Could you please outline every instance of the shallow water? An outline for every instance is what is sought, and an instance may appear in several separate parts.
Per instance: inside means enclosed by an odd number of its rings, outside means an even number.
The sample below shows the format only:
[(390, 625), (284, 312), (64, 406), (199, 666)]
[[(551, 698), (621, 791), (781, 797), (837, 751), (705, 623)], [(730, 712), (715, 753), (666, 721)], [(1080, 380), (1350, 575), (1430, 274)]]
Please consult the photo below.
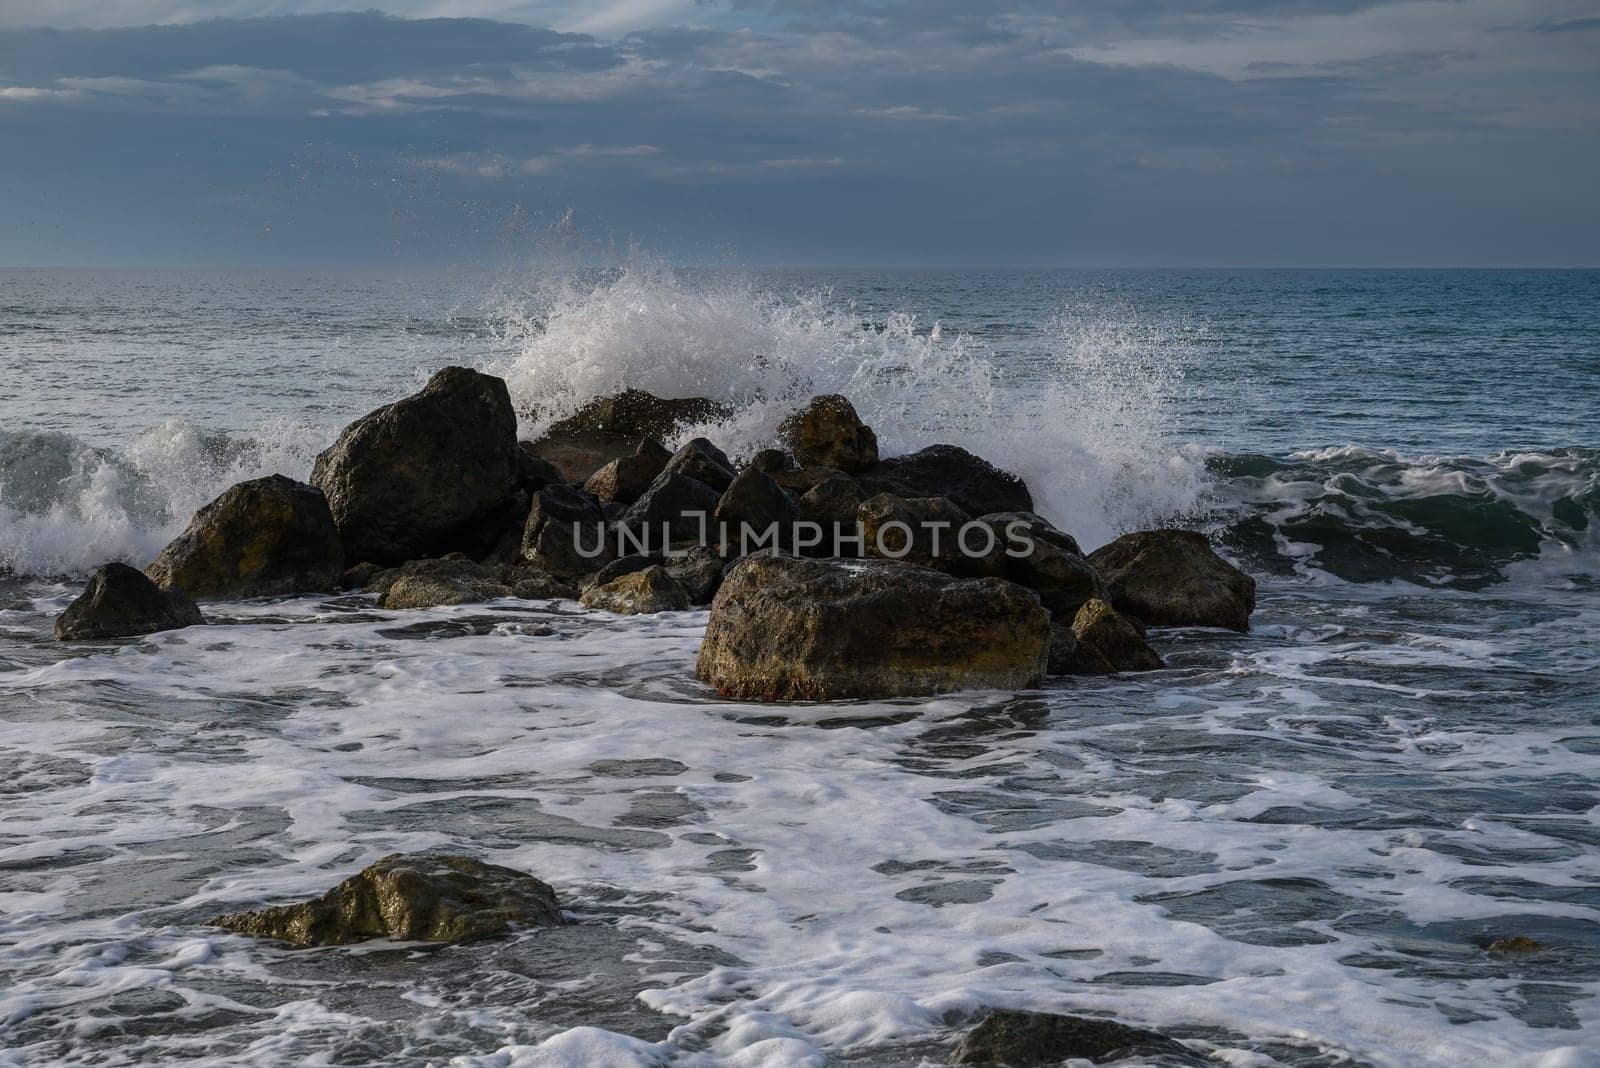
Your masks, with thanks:
[[(1411, 401), (1341, 424), (1290, 340), (1312, 335), (1316, 292), (1260, 321), (1245, 313), (1283, 278), (1187, 297), (1173, 281), (1111, 280), (1154, 306), (1064, 357), (1061, 302), (1032, 282), (831, 279), (861, 304), (836, 322), (806, 300), (760, 297), (778, 282), (684, 285), (653, 275), (548, 305), (531, 328), (504, 310), (394, 351), (409, 329), (374, 310), (373, 342), (345, 320), (302, 342), (327, 373), (294, 388), (293, 331), (268, 329), (262, 376), (161, 401), (155, 384), (191, 365), (173, 340), (125, 337), (77, 354), (79, 377), (7, 386), (3, 535), (14, 573), (0, 586), (0, 1064), (906, 1064), (943, 1062), (959, 1030), (991, 1005), (1106, 1013), (1181, 1037), (1204, 1063), (1247, 1065), (1600, 1065), (1600, 598), (1593, 533), (1600, 493), (1593, 430), (1571, 415), (1584, 390), (1553, 386), (1513, 423), (1510, 397), (1476, 421), (1446, 398), (1437, 423), (1418, 422)], [(613, 618), (561, 602), (518, 602), (391, 614), (360, 597), (214, 605), (209, 626), (119, 643), (53, 644), (48, 624), (79, 586), (47, 575), (157, 546), (205, 495), (245, 472), (302, 462), (341, 420), (409, 387), (418, 369), (458, 359), (504, 369), (532, 411), (606, 381), (603, 367), (670, 367), (681, 381), (709, 381), (742, 345), (810, 384), (858, 384), (886, 440), (911, 443), (935, 427), (1001, 459), (1043, 442), (1031, 479), (1058, 521), (1086, 538), (1167, 509), (1209, 527), (1263, 582), (1252, 633), (1155, 631), (1166, 672), (927, 700), (774, 707), (721, 702), (691, 676), (704, 614)], [(294, 953), (206, 927), (216, 912), (314, 894), (385, 852), (454, 847), (551, 881), (579, 924), (461, 948), (379, 945)], [(1533, 320), (1521, 330), (1581, 374), (1594, 358), (1581, 307), (1541, 311), (1516, 279), (1489, 290)], [(1253, 353), (1275, 343), (1290, 440), (1258, 419), (1253, 386), (1205, 370), (1196, 352)], [(1115, 420), (1002, 421), (997, 414), (1027, 381), (1039, 396), (1097, 398)], [(878, 303), (939, 315), (954, 286), (969, 303), (960, 326), (891, 328)], [(250, 320), (180, 336), (240, 368)], [(217, 283), (215, 299), (283, 318), (277, 297)], [(773, 404), (755, 396), (726, 436), (758, 439)], [(957, 394), (895, 401), (894, 374)], [(1369, 366), (1344, 396), (1384, 394)], [(1517, 935), (1543, 944), (1525, 955), (1488, 948)], [(411, 280), (426, 304), (468, 300)], [(647, 352), (649, 310), (671, 350)], [(1187, 352), (1176, 377), (1156, 336)], [(1459, 386), (1495, 393), (1501, 368)], [(1053, 352), (1052, 387), (1029, 362)], [(557, 344), (587, 349), (561, 372)], [(1242, 444), (1224, 422), (1261, 428)]]

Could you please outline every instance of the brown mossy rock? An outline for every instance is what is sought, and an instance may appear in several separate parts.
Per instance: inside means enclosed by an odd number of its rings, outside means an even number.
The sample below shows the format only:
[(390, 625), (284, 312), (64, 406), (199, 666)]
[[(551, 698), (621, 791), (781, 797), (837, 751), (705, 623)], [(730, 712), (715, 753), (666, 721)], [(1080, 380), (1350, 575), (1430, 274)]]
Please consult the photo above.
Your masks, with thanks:
[(146, 569), (146, 574), (162, 589), (180, 589), (192, 597), (202, 599), (242, 599), (336, 590), (345, 566), (339, 532), (322, 491), (279, 474), (238, 483), (198, 511), (188, 526)]
[(1072, 621), (1071, 630), (1077, 642), (1077, 670), (1071, 673), (1088, 674), (1157, 670), (1165, 666), (1159, 655), (1149, 646), (1140, 627), (1101, 599), (1091, 599), (1080, 608)]
[(563, 484), (552, 484), (535, 494), (523, 526), (519, 556), (529, 565), (561, 577), (572, 578), (590, 573), (614, 559), (614, 545), (602, 507), (584, 492)]
[(463, 942), (505, 934), (513, 925), (554, 926), (565, 923), (555, 892), (549, 885), (523, 872), (447, 852), (388, 855), (312, 901), (217, 917), (213, 924), (235, 932), (287, 942), (300, 947), (347, 944), (383, 937), (401, 941)]
[(516, 438), (516, 417), (504, 381), (466, 368), (450, 367), (435, 374), (420, 392), (373, 411), (345, 428), (333, 446), (317, 457), (310, 482), (324, 493), (340, 535), (346, 559), (394, 565), (406, 560), (457, 551), (487, 552), (500, 532), (500, 514), (514, 491), (521, 466)]
[(54, 624), (54, 635), (57, 640), (86, 640), (131, 637), (202, 624), (204, 620), (194, 602), (182, 590), (163, 590), (141, 571), (122, 563), (110, 563), (96, 570), (89, 580), (83, 593), (58, 616)]
[(1071, 1059), (1086, 1059), (1097, 1062), (1130, 1053), (1184, 1056), (1187, 1048), (1164, 1035), (1107, 1019), (1003, 1009), (992, 1012), (963, 1038), (952, 1056), (953, 1064), (1000, 1066), (1012, 1068), (1060, 1064)]
[(572, 583), (532, 567), (478, 563), (458, 554), (450, 557), (409, 561), (399, 568), (387, 570), (373, 577), (367, 589), (378, 594), (378, 607), (393, 610), (416, 609), (475, 603), (505, 598), (536, 599), (575, 598), (578, 592)]
[(687, 610), (691, 604), (688, 592), (664, 567), (654, 564), (643, 569), (630, 572), (603, 584), (591, 586), (582, 593), (581, 603), (586, 607), (608, 611), (619, 614), (651, 614), (659, 612)]
[(1167, 529), (1126, 534), (1088, 556), (1110, 589), (1112, 604), (1149, 625), (1218, 627), (1246, 633), (1256, 597), (1256, 581), (1218, 556), (1203, 535), (1191, 531)]
[(1034, 504), (1028, 488), (1022, 479), (957, 446), (937, 443), (910, 455), (887, 458), (858, 478), (870, 493), (887, 492), (907, 499), (935, 497), (947, 497), (973, 516), (1002, 512), (1033, 512)]
[(977, 521), (993, 529), (1000, 548), (999, 564), (1005, 577), (1036, 591), (1055, 620), (1068, 624), (1084, 603), (1091, 599), (1111, 600), (1106, 584), (1072, 537), (1033, 512), (1005, 512), (980, 516)]
[(878, 461), (878, 447), (875, 432), (861, 420), (850, 401), (841, 395), (826, 395), (813, 398), (806, 407), (787, 418), (780, 427), (779, 434), (801, 465), (833, 467), (848, 474), (856, 474), (872, 468)]
[(957, 575), (974, 576), (999, 574), (999, 545), (982, 556), (970, 556), (962, 551), (959, 532), (972, 518), (951, 500), (937, 497), (906, 499), (881, 492), (863, 502), (858, 509), (856, 518), (864, 537), (864, 554), (870, 557), (901, 560)]
[(729, 568), (714, 600), (697, 663), (697, 675), (727, 698), (758, 701), (812, 701), (928, 695), (965, 689), (1020, 689), (1037, 685), (1046, 667), (1049, 617), (1032, 592), (1000, 579), (963, 579), (901, 562), (827, 560), (763, 554), (750, 556)]
[(633, 504), (648, 488), (665, 467), (670, 455), (652, 441), (628, 455), (610, 461), (594, 473), (584, 484), (584, 490), (602, 504), (615, 502), (625, 506)]
[(730, 409), (706, 398), (662, 398), (643, 390), (625, 389), (618, 393), (590, 400), (570, 416), (552, 425), (546, 437), (555, 438), (589, 432), (636, 438), (668, 439), (682, 426), (704, 423), (727, 417)]

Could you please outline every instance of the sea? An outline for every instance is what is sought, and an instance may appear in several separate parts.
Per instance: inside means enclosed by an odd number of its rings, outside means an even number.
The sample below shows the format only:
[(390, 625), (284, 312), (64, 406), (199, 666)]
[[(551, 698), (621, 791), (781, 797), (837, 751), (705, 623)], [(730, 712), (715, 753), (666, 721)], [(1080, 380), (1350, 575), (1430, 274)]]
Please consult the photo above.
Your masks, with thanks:
[[(945, 1063), (960, 1033), (996, 1006), (1110, 1017), (1179, 1038), (1193, 1055), (1122, 1064), (1579, 1068), (1600, 1060), (1600, 271), (1400, 270), (1008, 271), (687, 269), (638, 253), (613, 266), (541, 262), (453, 271), (0, 270), (0, 1065), (894, 1066)], [(96, 565), (115, 559), (142, 565), (228, 484), (274, 471), (301, 478), (343, 425), (454, 363), (504, 376), (528, 438), (590, 398), (625, 387), (725, 401), (735, 413), (702, 432), (739, 457), (770, 443), (780, 418), (814, 393), (848, 394), (890, 455), (955, 442), (1026, 478), (1042, 513), (1091, 549), (1127, 531), (1174, 524), (1200, 530), (1261, 585), (1251, 631), (1152, 630), (1166, 670), (913, 700), (762, 706), (721, 700), (692, 674), (705, 611), (620, 618), (563, 601), (507, 601), (416, 611), (381, 611), (363, 594), (206, 605), (209, 625), (119, 642), (54, 643), (50, 625)], [(457, 850), (546, 879), (575, 923), (460, 946), (395, 943), (295, 951), (207, 926), (217, 913), (315, 895), (383, 854)]]

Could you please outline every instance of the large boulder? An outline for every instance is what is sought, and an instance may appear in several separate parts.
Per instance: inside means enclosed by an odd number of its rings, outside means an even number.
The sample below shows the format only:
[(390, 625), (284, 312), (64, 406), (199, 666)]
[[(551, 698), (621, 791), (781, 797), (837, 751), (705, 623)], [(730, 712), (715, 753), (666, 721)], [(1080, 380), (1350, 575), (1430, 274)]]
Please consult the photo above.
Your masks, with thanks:
[(421, 392), (382, 407), (351, 424), (315, 462), (311, 482), (325, 494), (348, 559), (388, 564), (460, 550), (475, 554), (490, 549), (500, 531), (501, 516), (523, 467), (517, 453), (516, 418), (504, 381), (459, 366), (435, 373)]
[(477, 603), (504, 598), (537, 599), (575, 598), (577, 591), (573, 584), (530, 566), (502, 565), (478, 563), (460, 554), (442, 558), (415, 560), (373, 576), (366, 588), (377, 594), (379, 607), (393, 610), (414, 609)]
[(1097, 1062), (1126, 1054), (1186, 1056), (1187, 1048), (1162, 1034), (1101, 1018), (1002, 1009), (994, 1011), (964, 1037), (953, 1054), (952, 1062), (959, 1065), (1002, 1065), (1014, 1068), (1060, 1064), (1069, 1060), (1086, 1059)]
[(583, 489), (603, 504), (616, 502), (625, 506), (633, 504), (647, 489), (664, 468), (671, 455), (655, 439), (648, 439), (632, 453), (610, 461), (588, 478)]
[(725, 453), (705, 438), (694, 438), (678, 449), (667, 462), (665, 470), (695, 479), (709, 486), (720, 494), (728, 489), (736, 476), (735, 466)]
[(524, 525), (520, 557), (529, 564), (557, 576), (574, 577), (590, 573), (614, 559), (614, 545), (601, 506), (583, 492), (562, 484), (553, 484), (542, 489), (535, 496)]
[(1050, 618), (1032, 592), (1000, 579), (965, 580), (901, 562), (824, 560), (753, 554), (730, 568), (712, 604), (710, 618), (697, 663), (697, 676), (731, 699), (766, 701), (884, 698), (986, 688), (1015, 689), (1037, 685), (1045, 670)]
[(345, 563), (339, 532), (322, 491), (278, 474), (237, 484), (198, 511), (186, 530), (165, 548), (145, 572), (162, 589), (180, 589), (192, 597), (203, 599), (233, 599), (332, 591), (337, 588)]
[(955, 445), (935, 444), (910, 455), (888, 458), (860, 476), (860, 481), (871, 493), (886, 492), (906, 498), (947, 497), (973, 516), (999, 512), (1034, 511), (1033, 499), (1024, 481)]
[(1256, 581), (1218, 556), (1203, 535), (1185, 530), (1165, 529), (1125, 535), (1090, 554), (1089, 560), (1107, 584), (1114, 606), (1150, 625), (1218, 627), (1245, 632), (1255, 604)]
[(873, 468), (878, 461), (877, 439), (872, 429), (862, 422), (850, 401), (841, 395), (817, 396), (803, 409), (787, 418), (780, 428), (779, 434), (802, 466), (829, 466), (853, 475)]
[(591, 586), (582, 593), (581, 602), (585, 607), (600, 609), (620, 614), (648, 614), (666, 611), (681, 611), (690, 608), (690, 599), (687, 590), (660, 565), (652, 565), (641, 570), (633, 571), (600, 585)]
[(122, 563), (110, 563), (99, 568), (91, 577), (83, 594), (72, 602), (54, 622), (54, 636), (59, 640), (102, 639), (136, 636), (200, 624), (204, 621), (195, 603), (180, 590), (163, 590), (137, 569)]
[(729, 414), (726, 407), (704, 397), (662, 398), (642, 390), (626, 389), (618, 393), (594, 399), (586, 403), (572, 415), (552, 425), (547, 436), (555, 438), (579, 432), (593, 432), (639, 438), (668, 439), (682, 426), (711, 422)]
[(514, 925), (556, 926), (565, 922), (553, 888), (529, 874), (446, 852), (389, 855), (342, 882), (320, 897), (303, 903), (217, 917), (214, 925), (245, 934), (278, 940), (302, 947), (356, 943), (378, 937), (403, 941), (462, 942), (504, 934)]
[(794, 498), (767, 474), (753, 467), (747, 467), (734, 478), (719, 500), (712, 517), (712, 528), (730, 555), (740, 555), (758, 548), (790, 545), (798, 508)]
[(980, 516), (977, 521), (992, 529), (1001, 548), (999, 560), (1004, 576), (1039, 593), (1041, 600), (1058, 622), (1069, 623), (1082, 605), (1092, 598), (1111, 600), (1107, 588), (1096, 569), (1084, 555), (1075, 539), (1033, 512), (1003, 512)]
[(1071, 631), (1077, 643), (1069, 667), (1059, 673), (1084, 674), (1107, 674), (1125, 671), (1149, 671), (1165, 667), (1162, 659), (1148, 644), (1141, 628), (1133, 621), (1119, 613), (1103, 600), (1091, 599), (1082, 606), (1072, 620)]
[(713, 538), (712, 517), (720, 501), (719, 492), (700, 480), (680, 473), (669, 467), (654, 481), (646, 492), (624, 514), (619, 522), (628, 531), (630, 549), (636, 542), (643, 551), (658, 553), (674, 542), (696, 542)]

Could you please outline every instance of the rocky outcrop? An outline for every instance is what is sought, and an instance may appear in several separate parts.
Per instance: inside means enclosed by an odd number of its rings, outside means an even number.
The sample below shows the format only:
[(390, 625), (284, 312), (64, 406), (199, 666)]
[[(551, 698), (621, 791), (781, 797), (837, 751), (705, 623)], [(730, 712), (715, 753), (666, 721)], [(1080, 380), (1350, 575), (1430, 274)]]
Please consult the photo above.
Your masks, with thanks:
[(1014, 1068), (1060, 1064), (1071, 1059), (1086, 1059), (1097, 1062), (1125, 1054), (1186, 1055), (1186, 1047), (1156, 1032), (1129, 1026), (1108, 1019), (1002, 1009), (992, 1012), (963, 1038), (952, 1056), (953, 1064), (1003, 1066)]
[(410, 561), (400, 567), (382, 572), (372, 578), (367, 588), (378, 595), (378, 607), (394, 610), (413, 609), (476, 603), (504, 598), (536, 599), (575, 598), (578, 592), (572, 584), (541, 570), (526, 566), (482, 564), (458, 554), (450, 557)]
[(749, 556), (729, 569), (714, 600), (696, 674), (726, 697), (756, 701), (827, 700), (908, 696), (980, 688), (1018, 689), (1036, 685), (1046, 669), (1049, 617), (1032, 592), (1000, 579), (963, 580), (918, 566), (898, 562), (824, 560), (766, 555)]
[(625, 506), (633, 504), (662, 472), (671, 455), (653, 439), (648, 439), (631, 454), (610, 461), (588, 478), (583, 488), (602, 504), (615, 502)]
[(236, 484), (197, 512), (187, 529), (165, 548), (145, 572), (162, 589), (179, 589), (199, 599), (239, 599), (336, 590), (345, 565), (340, 536), (322, 491), (278, 474)]
[(712, 517), (712, 528), (730, 555), (739, 555), (763, 546), (790, 545), (793, 524), (797, 516), (797, 505), (793, 497), (766, 474), (752, 467), (747, 467), (734, 478), (719, 500)]
[(857, 474), (872, 468), (878, 461), (877, 439), (872, 429), (862, 422), (850, 401), (839, 394), (815, 397), (805, 408), (787, 418), (780, 427), (779, 434), (802, 466), (825, 466), (835, 468), (849, 474)]
[(535, 495), (523, 528), (520, 556), (528, 564), (554, 575), (571, 578), (593, 572), (614, 559), (614, 540), (608, 536), (606, 520), (600, 506), (583, 492), (562, 484), (554, 484), (546, 487)]
[(736, 476), (735, 466), (722, 451), (705, 438), (694, 438), (678, 449), (667, 462), (665, 470), (694, 479), (710, 487), (719, 494), (725, 492)]
[(927, 447), (913, 454), (886, 459), (859, 477), (863, 485), (870, 493), (887, 492), (905, 498), (946, 497), (973, 516), (1001, 512), (1034, 511), (1034, 504), (1027, 486), (1021, 479), (954, 445), (940, 444)]
[(548, 884), (522, 872), (446, 852), (388, 855), (312, 901), (222, 916), (214, 924), (235, 932), (287, 942), (300, 947), (347, 944), (381, 937), (404, 941), (462, 942), (504, 934), (514, 925), (553, 926), (565, 923), (555, 892)]
[(1071, 630), (1077, 644), (1067, 674), (1107, 674), (1126, 671), (1144, 671), (1161, 669), (1165, 665), (1160, 657), (1146, 642), (1142, 629), (1103, 600), (1091, 599), (1079, 609), (1072, 622)]
[(686, 590), (661, 565), (652, 565), (643, 569), (627, 573), (604, 584), (591, 586), (582, 593), (581, 603), (586, 607), (622, 614), (646, 614), (667, 611), (681, 611), (690, 608), (690, 599)]
[(1256, 581), (1219, 557), (1202, 534), (1181, 530), (1165, 529), (1125, 535), (1090, 554), (1089, 560), (1104, 578), (1116, 607), (1150, 625), (1216, 627), (1245, 632), (1255, 605)]
[(499, 532), (499, 517), (514, 489), (521, 465), (517, 455), (516, 419), (504, 381), (464, 368), (451, 366), (435, 374), (422, 391), (371, 412), (346, 428), (333, 446), (317, 458), (310, 481), (324, 493), (341, 538), (346, 559), (387, 564), (459, 550), (475, 553), (491, 549)]
[(201, 624), (205, 621), (195, 603), (180, 590), (163, 590), (142, 572), (123, 563), (112, 563), (99, 568), (91, 577), (83, 594), (71, 603), (54, 622), (54, 636), (59, 640), (104, 639), (137, 636)]
[[(1036, 591), (1055, 620), (1068, 624), (1083, 604), (1093, 598), (1110, 600), (1105, 583), (1071, 536), (1059, 530), (1042, 517), (1030, 512), (1005, 512), (982, 516), (977, 520), (992, 530), (1001, 549), (998, 561), (1005, 577)], [(976, 545), (980, 540), (974, 536), (970, 541)]]

